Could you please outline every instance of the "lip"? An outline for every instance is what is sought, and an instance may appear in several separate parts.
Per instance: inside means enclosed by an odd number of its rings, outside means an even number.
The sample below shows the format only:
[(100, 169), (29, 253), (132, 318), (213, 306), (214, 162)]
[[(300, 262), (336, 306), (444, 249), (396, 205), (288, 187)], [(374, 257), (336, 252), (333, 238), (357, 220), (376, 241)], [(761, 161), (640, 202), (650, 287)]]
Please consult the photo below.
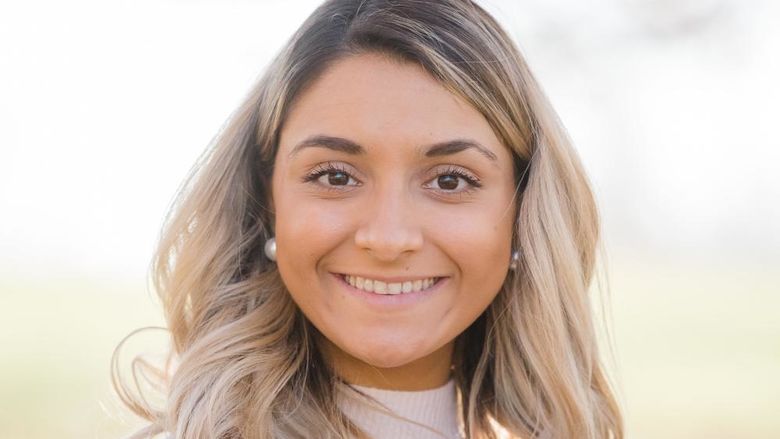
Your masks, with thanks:
[[(337, 273), (330, 273), (341, 288), (349, 294), (365, 302), (371, 307), (381, 310), (386, 310), (401, 309), (414, 306), (427, 300), (442, 289), (449, 279), (449, 277), (439, 277), (435, 284), (427, 289), (417, 292), (404, 293), (393, 295), (385, 295), (367, 292), (352, 286), (344, 279), (343, 274)], [(382, 281), (394, 278), (388, 278), (374, 277), (370, 279), (376, 279)], [(404, 278), (404, 280), (409, 280), (409, 278)]]

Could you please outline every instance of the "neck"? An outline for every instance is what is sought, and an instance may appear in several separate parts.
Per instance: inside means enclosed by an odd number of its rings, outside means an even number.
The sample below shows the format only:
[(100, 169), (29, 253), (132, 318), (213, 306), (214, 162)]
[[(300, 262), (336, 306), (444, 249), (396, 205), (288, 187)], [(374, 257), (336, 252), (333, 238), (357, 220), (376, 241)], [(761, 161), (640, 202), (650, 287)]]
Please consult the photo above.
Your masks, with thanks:
[[(459, 438), (464, 437), (460, 432), (460, 415), (458, 411), (458, 397), (454, 381), (450, 380), (443, 387), (422, 391), (400, 391), (380, 389), (353, 385), (340, 387), (338, 394), (338, 403), (341, 410), (362, 430), (372, 438), (381, 439), (411, 438), (424, 439)], [(359, 396), (349, 389), (356, 390), (363, 395)]]
[(434, 389), (446, 385), (451, 376), (451, 367), (454, 342), (450, 342), (428, 355), (403, 365), (395, 367), (377, 367), (367, 363), (347, 353), (331, 342), (325, 336), (319, 336), (318, 345), (325, 361), (329, 364), (336, 374), (349, 383), (361, 386), (388, 390), (415, 391)]

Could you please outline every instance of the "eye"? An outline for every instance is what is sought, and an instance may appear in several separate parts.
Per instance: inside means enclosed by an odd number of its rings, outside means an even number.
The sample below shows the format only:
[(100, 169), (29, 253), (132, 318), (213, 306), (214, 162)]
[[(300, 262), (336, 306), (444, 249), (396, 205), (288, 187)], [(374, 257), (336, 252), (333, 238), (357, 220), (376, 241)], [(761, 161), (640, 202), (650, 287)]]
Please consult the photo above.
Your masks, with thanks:
[(349, 173), (343, 164), (329, 162), (319, 165), (303, 178), (303, 182), (313, 182), (326, 188), (332, 188), (338, 190), (339, 187), (356, 186), (361, 184)]
[(445, 193), (466, 193), (482, 186), (478, 177), (477, 177), (465, 170), (457, 167), (448, 167), (438, 172), (436, 177), (430, 181), (426, 186)]

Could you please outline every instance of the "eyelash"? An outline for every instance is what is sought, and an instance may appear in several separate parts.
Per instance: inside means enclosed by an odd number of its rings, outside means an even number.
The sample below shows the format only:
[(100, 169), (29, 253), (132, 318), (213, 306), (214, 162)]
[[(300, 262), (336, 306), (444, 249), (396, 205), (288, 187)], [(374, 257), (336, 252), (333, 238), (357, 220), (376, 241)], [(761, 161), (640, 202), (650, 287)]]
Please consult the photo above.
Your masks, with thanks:
[[(460, 195), (467, 194), (477, 189), (483, 187), (478, 177), (460, 168), (449, 165), (447, 168), (437, 174), (430, 182), (442, 176), (452, 175), (463, 179), (468, 184), (467, 188), (458, 192), (454, 192), (443, 190), (438, 190), (438, 192), (442, 192), (449, 195)], [(331, 162), (327, 162), (317, 166), (308, 174), (303, 178), (303, 182), (308, 183), (316, 182), (322, 176), (334, 173), (345, 173), (349, 179), (354, 180), (360, 185), (359, 181), (355, 179), (343, 164)], [(338, 189), (338, 186), (318, 185), (330, 191), (341, 191), (344, 189)]]
[(357, 181), (347, 169), (344, 165), (338, 163), (328, 162), (326, 163), (317, 165), (312, 171), (303, 178), (303, 182), (308, 183), (312, 182), (328, 190), (338, 191), (343, 190), (336, 187), (337, 186), (324, 186), (315, 182), (322, 176), (334, 173), (343, 173), (347, 175), (349, 179)]
[(458, 192), (442, 191), (448, 194), (468, 194), (474, 190), (483, 187), (479, 179), (479, 178), (461, 168), (455, 167), (449, 164), (448, 167), (442, 171), (437, 173), (437, 174), (431, 181), (435, 180), (442, 176), (455, 176), (464, 179), (468, 185), (464, 190)]

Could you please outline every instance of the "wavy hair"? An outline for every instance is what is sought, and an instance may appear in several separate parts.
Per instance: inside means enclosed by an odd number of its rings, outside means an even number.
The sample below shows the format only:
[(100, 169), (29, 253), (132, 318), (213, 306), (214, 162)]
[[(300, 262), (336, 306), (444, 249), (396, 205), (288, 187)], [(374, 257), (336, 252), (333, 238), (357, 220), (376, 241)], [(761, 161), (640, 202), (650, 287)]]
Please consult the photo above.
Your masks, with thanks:
[[(171, 340), (170, 362), (153, 376), (167, 398), (163, 407), (154, 408), (119, 375), (116, 347), (111, 378), (122, 401), (150, 423), (132, 437), (147, 437), (165, 431), (177, 438), (340, 438), (364, 435), (339, 409), (335, 399), (341, 381), (324, 362), (314, 342), (315, 329), (295, 306), (274, 264), (263, 258), (263, 243), (272, 236), (273, 212), (269, 210), (270, 182), (280, 130), (294, 101), (333, 61), (361, 53), (376, 53), (420, 66), (448, 90), (466, 100), (483, 115), (515, 159), (517, 198), (513, 247), (523, 250), (518, 269), (509, 272), (501, 290), (486, 311), (456, 339), (454, 366), (464, 432), (468, 438), (523, 438), (623, 438), (622, 416), (601, 363), (588, 289), (594, 274), (599, 237), (599, 220), (595, 200), (582, 166), (562, 126), (511, 38), (487, 12), (469, 0), (329, 0), (316, 9), (286, 44), (198, 162), (181, 188), (164, 224), (152, 268), (152, 280), (161, 299)], [(148, 364), (137, 358), (136, 364), (149, 371)]]

